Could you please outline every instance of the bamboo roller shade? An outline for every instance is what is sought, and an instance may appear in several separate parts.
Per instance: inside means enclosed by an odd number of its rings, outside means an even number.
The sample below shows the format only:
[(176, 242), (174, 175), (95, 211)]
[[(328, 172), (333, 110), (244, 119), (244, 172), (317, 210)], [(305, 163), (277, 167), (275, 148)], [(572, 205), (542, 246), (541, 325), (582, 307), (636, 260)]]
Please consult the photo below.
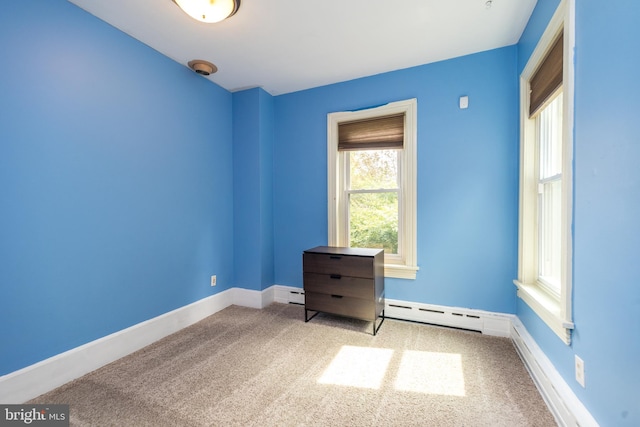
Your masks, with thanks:
[(534, 116), (551, 96), (562, 86), (563, 78), (563, 32), (561, 32), (550, 51), (549, 51), (539, 67), (530, 80), (530, 107), (529, 111), (530, 117)]
[(361, 120), (349, 122), (343, 122), (338, 124), (338, 151), (375, 149), (386, 149), (403, 148), (404, 134), (404, 122), (405, 114), (398, 114)]

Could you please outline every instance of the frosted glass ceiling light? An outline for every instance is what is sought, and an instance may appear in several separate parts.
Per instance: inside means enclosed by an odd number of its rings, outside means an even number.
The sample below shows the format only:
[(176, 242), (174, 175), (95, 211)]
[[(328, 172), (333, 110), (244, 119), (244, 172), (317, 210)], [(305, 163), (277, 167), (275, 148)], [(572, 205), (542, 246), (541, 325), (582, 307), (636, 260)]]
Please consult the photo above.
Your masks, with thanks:
[(199, 21), (207, 23), (214, 23), (219, 22), (235, 14), (240, 6), (240, 0), (173, 0), (186, 14)]

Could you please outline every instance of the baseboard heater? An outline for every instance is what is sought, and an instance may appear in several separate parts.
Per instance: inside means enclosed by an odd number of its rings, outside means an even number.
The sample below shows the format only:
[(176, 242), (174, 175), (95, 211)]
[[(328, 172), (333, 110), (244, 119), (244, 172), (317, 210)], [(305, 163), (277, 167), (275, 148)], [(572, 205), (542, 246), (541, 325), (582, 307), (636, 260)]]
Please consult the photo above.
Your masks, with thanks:
[[(512, 315), (462, 308), (443, 306), (389, 299), (387, 297), (385, 307), (385, 318), (395, 319), (472, 331), (494, 336), (510, 337), (510, 332)], [(279, 302), (300, 305), (304, 305), (305, 299), (304, 289), (299, 288), (279, 286), (276, 292), (276, 301)]]
[(289, 298), (288, 302), (289, 304), (300, 305), (304, 306), (305, 302), (304, 297), (304, 291), (289, 291)]
[(418, 307), (389, 303), (385, 313), (385, 317), (408, 321), (469, 331), (483, 333), (483, 327), (482, 320), (479, 315), (464, 313), (456, 311), (448, 311), (441, 309)]

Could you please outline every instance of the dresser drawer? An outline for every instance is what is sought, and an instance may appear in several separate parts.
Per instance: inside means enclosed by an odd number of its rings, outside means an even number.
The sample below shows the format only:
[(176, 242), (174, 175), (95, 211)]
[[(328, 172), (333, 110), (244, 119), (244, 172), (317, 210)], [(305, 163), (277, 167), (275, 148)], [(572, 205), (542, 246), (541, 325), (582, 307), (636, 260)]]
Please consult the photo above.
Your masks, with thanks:
[(310, 292), (339, 295), (347, 297), (363, 298), (371, 300), (375, 299), (375, 291), (373, 279), (334, 275), (330, 275), (314, 273), (310, 273), (304, 272), (304, 288), (305, 292)]
[(377, 317), (377, 313), (375, 313), (375, 301), (343, 296), (311, 292), (305, 292), (305, 308), (309, 310), (319, 311), (356, 318), (368, 321), (375, 321)]
[(373, 259), (369, 257), (352, 256), (348, 255), (330, 254), (304, 253), (303, 258), (303, 271), (308, 272), (324, 274), (356, 277), (365, 278), (374, 278)]

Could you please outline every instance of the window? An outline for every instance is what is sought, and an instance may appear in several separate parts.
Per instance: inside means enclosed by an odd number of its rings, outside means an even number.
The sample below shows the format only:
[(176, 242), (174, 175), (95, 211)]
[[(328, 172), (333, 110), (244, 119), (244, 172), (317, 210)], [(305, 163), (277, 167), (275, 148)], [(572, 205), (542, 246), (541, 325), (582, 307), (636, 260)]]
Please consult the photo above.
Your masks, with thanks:
[(519, 246), (518, 279), (514, 281), (518, 289), (518, 295), (565, 343), (570, 344), (572, 325), (571, 289), (572, 237), (571, 232), (572, 202), (573, 94), (573, 1), (563, 0), (554, 15), (522, 73), (520, 82), (521, 92), (521, 133)]
[(329, 232), (328, 241), (330, 246), (385, 248), (385, 276), (411, 279), (415, 279), (418, 268), (416, 262), (416, 99), (391, 103), (380, 107), (357, 111), (332, 113), (328, 115), (328, 166)]

